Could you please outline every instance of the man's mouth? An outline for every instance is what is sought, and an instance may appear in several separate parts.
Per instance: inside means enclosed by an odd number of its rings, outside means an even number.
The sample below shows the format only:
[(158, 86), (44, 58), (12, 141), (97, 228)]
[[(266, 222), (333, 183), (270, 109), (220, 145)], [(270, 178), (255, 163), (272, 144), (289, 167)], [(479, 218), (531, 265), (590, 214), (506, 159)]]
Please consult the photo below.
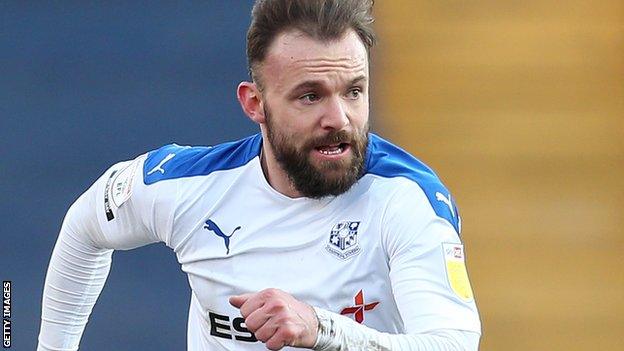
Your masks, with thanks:
[(340, 143), (336, 144), (324, 145), (315, 147), (315, 151), (316, 150), (321, 154), (326, 156), (330, 156), (339, 155), (343, 153), (349, 149), (350, 145), (347, 143)]

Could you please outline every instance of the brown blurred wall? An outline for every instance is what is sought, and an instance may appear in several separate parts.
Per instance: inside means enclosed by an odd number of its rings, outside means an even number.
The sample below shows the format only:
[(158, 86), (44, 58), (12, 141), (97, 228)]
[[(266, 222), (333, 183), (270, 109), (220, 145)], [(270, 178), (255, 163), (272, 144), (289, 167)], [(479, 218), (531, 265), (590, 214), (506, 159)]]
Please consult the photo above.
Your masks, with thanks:
[(373, 127), (432, 166), (455, 195), (463, 218), (463, 239), (467, 248), (469, 270), (485, 330), (480, 350), (624, 350), (624, 175), (624, 1), (508, 1), (437, 1), (379, 0), (375, 8), (380, 43), (373, 57), (375, 123)]

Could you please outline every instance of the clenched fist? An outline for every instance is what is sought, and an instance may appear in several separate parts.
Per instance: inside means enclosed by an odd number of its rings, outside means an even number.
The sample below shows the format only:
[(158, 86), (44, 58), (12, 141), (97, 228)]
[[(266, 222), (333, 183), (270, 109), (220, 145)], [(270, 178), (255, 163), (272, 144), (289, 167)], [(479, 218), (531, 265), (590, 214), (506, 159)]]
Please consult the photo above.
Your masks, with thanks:
[(229, 303), (240, 309), (241, 314), (245, 320), (246, 327), (254, 334), (256, 338), (264, 343), (269, 350), (279, 350), (285, 346), (289, 346), (305, 348), (312, 348), (316, 341), (318, 329), (318, 320), (316, 314), (311, 306), (296, 299), (289, 294), (278, 289), (266, 289), (259, 292), (239, 295), (230, 297)]

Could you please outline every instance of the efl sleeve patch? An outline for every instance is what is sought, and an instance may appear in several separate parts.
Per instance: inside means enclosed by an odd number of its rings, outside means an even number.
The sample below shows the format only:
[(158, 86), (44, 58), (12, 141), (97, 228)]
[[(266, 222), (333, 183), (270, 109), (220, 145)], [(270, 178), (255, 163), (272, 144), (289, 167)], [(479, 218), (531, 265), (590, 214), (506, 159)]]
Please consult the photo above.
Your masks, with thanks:
[(465, 302), (470, 302), (473, 298), (473, 294), (466, 268), (464, 256), (464, 248), (462, 244), (446, 243), (442, 243), (445, 262), (447, 279), (452, 291)]
[(112, 179), (111, 185), (108, 190), (110, 191), (109, 195), (115, 207), (118, 208), (131, 197), (134, 178), (139, 166), (145, 158), (145, 154), (132, 161), (122, 169), (116, 173)]

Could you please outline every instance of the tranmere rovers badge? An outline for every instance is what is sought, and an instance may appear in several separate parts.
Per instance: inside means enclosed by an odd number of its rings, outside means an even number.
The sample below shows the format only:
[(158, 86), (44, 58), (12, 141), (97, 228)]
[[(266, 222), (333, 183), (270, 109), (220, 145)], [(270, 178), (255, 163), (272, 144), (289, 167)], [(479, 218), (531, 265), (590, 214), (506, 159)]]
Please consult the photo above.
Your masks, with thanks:
[(360, 223), (359, 221), (343, 221), (336, 224), (331, 230), (329, 240), (326, 246), (327, 251), (333, 254), (340, 259), (347, 259), (355, 255), (361, 251), (358, 241), (358, 230)]

